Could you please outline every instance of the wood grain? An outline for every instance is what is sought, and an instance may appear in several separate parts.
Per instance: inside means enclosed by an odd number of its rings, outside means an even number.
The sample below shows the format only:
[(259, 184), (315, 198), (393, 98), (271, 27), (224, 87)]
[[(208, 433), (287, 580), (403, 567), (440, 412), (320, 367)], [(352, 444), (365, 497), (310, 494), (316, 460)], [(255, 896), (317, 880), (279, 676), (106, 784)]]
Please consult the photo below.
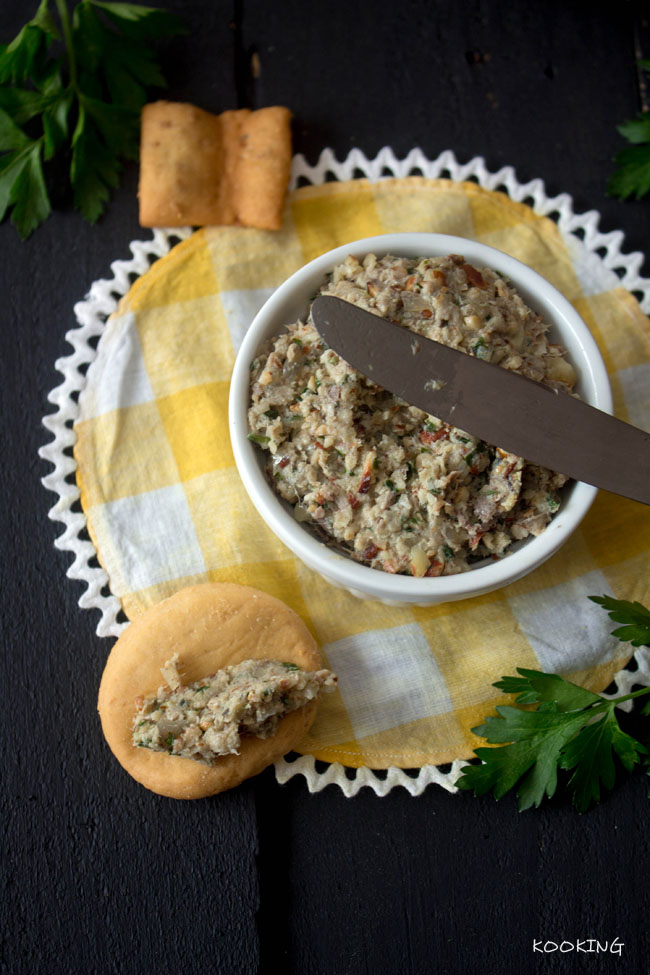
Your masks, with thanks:
[[(50, 438), (40, 418), (52, 409), (46, 393), (61, 381), (53, 362), (71, 351), (64, 334), (75, 325), (73, 307), (95, 279), (109, 276), (111, 260), (129, 257), (129, 242), (144, 235), (137, 222), (137, 166), (130, 164), (104, 218), (92, 228), (70, 209), (65, 190), (57, 189), (54, 216), (23, 245), (9, 222), (2, 225), (1, 398), (3, 427), (0, 583), (2, 594), (3, 750), (2, 971), (16, 975), (167, 972), (236, 975), (280, 970), (304, 975), (569, 972), (645, 971), (648, 953), (648, 799), (641, 775), (627, 783), (599, 808), (581, 818), (560, 801), (519, 816), (513, 802), (451, 795), (433, 786), (417, 799), (400, 789), (381, 799), (366, 790), (349, 800), (334, 786), (311, 796), (300, 778), (278, 787), (271, 770), (227, 794), (188, 805), (147, 795), (118, 768), (102, 739), (94, 703), (110, 642), (95, 635), (96, 615), (76, 606), (83, 588), (64, 576), (71, 559), (53, 546), (62, 528), (46, 518), (54, 499), (39, 482), (51, 468), (36, 452)], [(189, 28), (162, 55), (170, 87), (158, 97), (193, 102), (209, 112), (284, 103), (294, 112), (294, 148), (314, 162), (325, 145), (342, 157), (355, 145), (370, 156), (390, 144), (399, 156), (418, 144), (431, 158), (450, 147), (461, 161), (482, 154), (491, 169), (513, 164), (520, 180), (543, 177), (548, 193), (570, 192), (577, 211), (598, 209), (603, 231), (623, 229), (626, 250), (646, 250), (650, 200), (623, 204), (604, 193), (614, 154), (623, 145), (615, 126), (641, 109), (634, 40), (648, 38), (641, 4), (552, 0), (518, 4), (484, 0), (331, 1), (321, 5), (299, 2), (167, 0)], [(533, 955), (533, 939), (591, 938), (625, 941), (623, 955)], [(10, 0), (0, 6), (0, 41), (10, 40), (36, 5)]]

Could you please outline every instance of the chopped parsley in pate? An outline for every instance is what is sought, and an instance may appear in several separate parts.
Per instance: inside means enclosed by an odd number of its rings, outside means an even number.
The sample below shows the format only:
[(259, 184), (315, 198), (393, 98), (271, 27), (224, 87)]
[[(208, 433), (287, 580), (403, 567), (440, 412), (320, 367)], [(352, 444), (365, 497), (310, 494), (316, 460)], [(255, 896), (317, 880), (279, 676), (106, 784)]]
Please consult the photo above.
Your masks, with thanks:
[[(362, 376), (325, 345), (309, 317), (286, 327), (251, 364), (250, 439), (268, 453), (267, 474), (278, 494), (294, 506), (295, 517), (310, 524), (360, 562), (393, 573), (428, 576), (462, 572), (480, 559), (501, 557), (514, 541), (541, 533), (560, 506), (559, 491), (566, 478), (488, 444), (412, 406)], [(528, 307), (511, 285), (491, 268), (475, 268), (459, 255), (417, 259), (369, 254), (361, 262), (352, 256), (336, 267), (320, 293), (334, 295), (429, 338), (556, 388), (571, 393), (577, 378), (561, 347), (548, 341), (546, 323)]]
[(266, 739), (274, 734), (282, 716), (312, 701), (323, 691), (327, 692), (335, 690), (337, 677), (326, 669), (308, 673), (292, 663), (269, 660), (249, 660), (221, 669), (215, 674), (188, 685), (182, 685), (176, 665), (178, 657), (177, 653), (160, 669), (169, 687), (160, 687), (156, 696), (137, 700), (138, 711), (134, 719), (132, 739), (134, 745), (193, 759), (210, 764), (219, 756), (239, 753), (240, 737), (244, 734)]

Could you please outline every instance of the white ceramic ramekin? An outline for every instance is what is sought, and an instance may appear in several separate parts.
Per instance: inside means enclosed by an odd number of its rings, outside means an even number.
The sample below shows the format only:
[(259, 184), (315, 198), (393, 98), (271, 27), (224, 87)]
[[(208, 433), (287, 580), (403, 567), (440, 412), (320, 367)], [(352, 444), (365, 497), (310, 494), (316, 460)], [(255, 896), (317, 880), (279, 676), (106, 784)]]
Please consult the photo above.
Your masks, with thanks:
[(274, 493), (265, 475), (263, 453), (247, 438), (250, 364), (265, 340), (282, 331), (283, 327), (306, 315), (311, 298), (324, 282), (326, 273), (350, 254), (360, 257), (370, 254), (414, 257), (443, 256), (451, 253), (462, 254), (469, 262), (494, 268), (509, 279), (527, 303), (549, 323), (551, 341), (562, 343), (578, 375), (577, 391), (585, 401), (607, 412), (612, 412), (611, 390), (604, 364), (590, 331), (570, 303), (544, 278), (519, 261), (487, 245), (455, 236), (421, 233), (404, 233), (374, 237), (352, 242), (324, 254), (295, 272), (271, 295), (249, 327), (236, 358), (230, 387), (229, 410), (230, 437), (238, 470), (249, 497), (268, 526), (297, 557), (331, 583), (361, 598), (378, 600), (392, 605), (415, 604), (426, 605), (472, 597), (506, 586), (528, 574), (557, 551), (582, 520), (596, 496), (596, 488), (578, 481), (565, 487), (561, 508), (542, 534), (519, 543), (503, 558), (459, 574), (429, 578), (418, 578), (391, 574), (359, 564), (331, 549), (294, 518), (290, 507)]

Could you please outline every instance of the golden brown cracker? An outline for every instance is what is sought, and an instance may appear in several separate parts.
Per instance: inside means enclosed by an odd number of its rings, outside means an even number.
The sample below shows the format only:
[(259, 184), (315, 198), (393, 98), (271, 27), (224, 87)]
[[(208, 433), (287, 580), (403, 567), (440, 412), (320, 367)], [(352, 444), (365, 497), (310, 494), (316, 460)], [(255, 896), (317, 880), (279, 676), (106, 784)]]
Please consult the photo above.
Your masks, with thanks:
[(290, 111), (278, 106), (252, 111), (246, 109), (227, 111), (217, 116), (189, 104), (160, 101), (145, 106), (142, 113), (140, 173), (139, 191), (141, 226), (224, 225), (238, 224), (265, 229), (280, 229), (291, 163)]
[(140, 224), (145, 227), (194, 225), (221, 222), (224, 217), (230, 218), (220, 194), (224, 154), (221, 124), (218, 117), (189, 104), (160, 101), (143, 106), (142, 114), (139, 193)]
[(132, 723), (137, 710), (136, 697), (153, 695), (164, 682), (160, 670), (173, 654), (178, 652), (178, 668), (183, 682), (192, 683), (224, 667), (249, 659), (277, 659), (294, 663), (306, 670), (317, 670), (323, 665), (318, 648), (306, 625), (288, 606), (270, 595), (250, 587), (227, 583), (212, 583), (188, 587), (161, 602), (130, 624), (118, 639), (109, 655), (99, 690), (98, 707), (104, 735), (115, 757), (130, 775), (151, 791), (173, 798), (188, 799), (209, 796), (239, 784), (291, 750), (310, 727), (318, 704), (314, 701), (282, 718), (275, 736), (265, 739), (243, 736), (239, 755), (220, 756), (213, 765), (132, 745)]
[(291, 166), (290, 114), (287, 108), (276, 106), (248, 113), (241, 124), (237, 172), (238, 176), (237, 183), (233, 186), (235, 211), (241, 224), (262, 229), (281, 229), (284, 202)]

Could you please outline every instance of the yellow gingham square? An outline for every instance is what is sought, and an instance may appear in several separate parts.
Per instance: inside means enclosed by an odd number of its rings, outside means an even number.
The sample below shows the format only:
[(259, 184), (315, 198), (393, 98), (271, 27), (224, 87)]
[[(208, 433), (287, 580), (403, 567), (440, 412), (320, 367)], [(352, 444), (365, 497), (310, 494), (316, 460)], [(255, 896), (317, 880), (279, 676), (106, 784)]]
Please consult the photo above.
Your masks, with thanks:
[[(271, 531), (260, 538), (257, 529), (258, 515), (246, 493), (242, 492), (240, 479), (235, 466), (220, 467), (186, 482), (184, 486), (193, 521), (196, 526), (206, 565), (211, 570), (231, 569), (237, 566), (279, 562), (290, 557), (286, 548)], [(214, 511), (218, 511), (224, 523), (230, 526), (230, 531), (212, 531)]]
[(142, 492), (155, 490), (175, 483), (178, 479), (178, 469), (156, 402), (150, 402), (125, 407), (79, 423), (76, 428), (77, 437), (76, 456), (80, 470), (93, 470), (95, 477), (82, 480), (83, 488), (82, 504), (86, 510), (97, 505)]
[(228, 392), (228, 382), (202, 384), (184, 389), (172, 395), (159, 398), (157, 404), (164, 430), (176, 463), (180, 480), (186, 481), (212, 471), (235, 466), (228, 433), (213, 426), (213, 417), (218, 414), (227, 414)]
[(151, 309), (142, 309), (135, 314), (141, 351), (154, 396), (158, 398), (211, 382), (229, 383), (234, 357), (225, 314), (217, 294), (196, 299), (179, 302), (168, 308), (159, 306)]
[[(406, 226), (413, 232), (430, 232), (432, 226), (436, 225), (436, 232), (469, 238), (473, 237), (475, 232), (471, 204), (466, 191), (461, 184), (456, 184), (446, 180), (427, 181), (419, 177), (412, 177), (401, 182), (398, 189), (393, 179), (373, 185), (374, 205), (382, 227), (381, 233), (403, 232)], [(433, 186), (436, 192), (427, 192), (428, 186)]]

